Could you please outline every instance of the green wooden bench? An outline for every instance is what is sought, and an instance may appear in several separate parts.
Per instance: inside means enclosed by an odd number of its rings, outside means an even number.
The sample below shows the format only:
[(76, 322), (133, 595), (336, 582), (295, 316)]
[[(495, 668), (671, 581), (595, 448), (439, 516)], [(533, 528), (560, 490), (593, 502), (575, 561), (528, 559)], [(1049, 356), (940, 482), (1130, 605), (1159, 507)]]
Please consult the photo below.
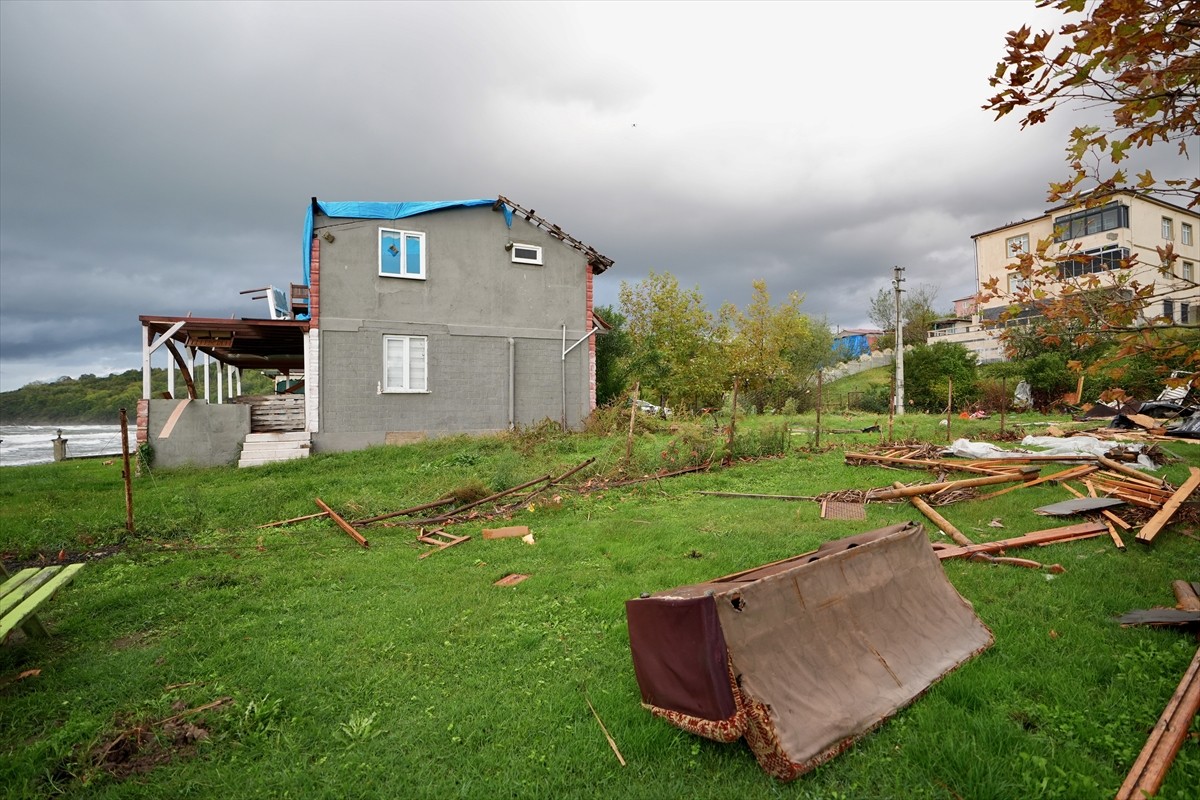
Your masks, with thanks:
[(37, 610), (60, 589), (72, 581), (84, 564), (72, 564), (67, 566), (32, 567), (24, 569), (10, 577), (0, 564), (0, 577), (5, 578), (0, 588), (0, 642), (5, 641), (11, 631), (20, 626), (28, 637), (48, 637), (48, 633), (36, 614)]

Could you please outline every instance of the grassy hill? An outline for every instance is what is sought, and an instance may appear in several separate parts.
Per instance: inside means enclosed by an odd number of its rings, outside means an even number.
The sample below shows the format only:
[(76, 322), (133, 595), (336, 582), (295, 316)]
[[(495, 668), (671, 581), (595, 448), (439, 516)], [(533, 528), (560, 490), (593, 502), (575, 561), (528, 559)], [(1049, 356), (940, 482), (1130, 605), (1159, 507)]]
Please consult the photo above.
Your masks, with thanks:
[[(131, 369), (122, 373), (101, 377), (85, 374), (77, 378), (63, 377), (51, 382), (35, 382), (13, 391), (0, 393), (0, 424), (14, 425), (80, 423), (85, 424), (117, 424), (120, 407), (132, 411), (142, 394), (142, 374), (140, 369)], [(242, 381), (243, 394), (269, 393), (272, 389), (270, 380), (258, 372), (245, 372)], [(159, 397), (167, 388), (166, 370), (156, 369), (152, 371), (152, 394)], [(176, 391), (187, 391), (177, 375)]]

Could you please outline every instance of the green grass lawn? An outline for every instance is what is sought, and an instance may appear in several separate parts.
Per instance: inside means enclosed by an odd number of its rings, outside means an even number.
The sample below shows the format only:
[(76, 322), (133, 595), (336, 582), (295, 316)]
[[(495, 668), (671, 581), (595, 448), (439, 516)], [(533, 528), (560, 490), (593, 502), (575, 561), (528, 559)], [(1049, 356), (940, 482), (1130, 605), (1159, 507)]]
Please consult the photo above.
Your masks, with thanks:
[[(706, 497), (699, 490), (807, 495), (930, 479), (926, 473), (844, 465), (843, 449), (880, 443), (880, 434), (823, 434), (821, 451), (809, 450), (815, 418), (739, 420), (749, 440), (783, 424), (795, 429), (789, 454), (664, 480), (586, 493), (546, 492), (508, 521), (474, 522), (449, 529), (473, 540), (422, 559), (411, 528), (369, 526), (365, 551), (326, 519), (261, 530), (256, 525), (315, 512), (318, 495), (352, 520), (426, 502), (475, 480), (493, 491), (597, 458), (578, 479), (620, 468), (626, 441), (592, 435), (456, 439), (328, 456), (257, 469), (147, 470), (134, 482), (136, 535), (127, 537), (119, 467), (89, 460), (0, 471), (0, 550), (7, 563), (119, 545), (117, 555), (91, 562), (42, 614), (54, 637), (0, 646), (0, 792), (9, 797), (492, 797), (1099, 798), (1115, 793), (1198, 645), (1175, 629), (1121, 629), (1112, 618), (1128, 609), (1173, 605), (1171, 579), (1200, 579), (1200, 543), (1170, 526), (1149, 548), (1132, 541), (1122, 554), (1105, 537), (1014, 553), (1067, 568), (1062, 575), (980, 563), (946, 562), (947, 575), (996, 635), (996, 643), (849, 751), (789, 785), (765, 776), (744, 744), (720, 745), (679, 731), (640, 708), (622, 606), (631, 597), (718, 576), (813, 549), (821, 542), (919, 516), (908, 504), (870, 504), (865, 522), (821, 521), (816, 503)], [(1049, 484), (939, 510), (979, 542), (1067, 523), (1035, 515), (1029, 509), (1068, 497), (1063, 489)], [(685, 466), (709, 454), (719, 441), (687, 425), (639, 436), (630, 475)], [(1159, 796), (1191, 800), (1200, 781), (1200, 748), (1193, 737), (1178, 757)], [(936, 418), (908, 414), (896, 425), (896, 438), (946, 439)], [(537, 542), (481, 539), (482, 526), (528, 524)], [(1163, 470), (1176, 485), (1200, 459), (1200, 445), (1169, 445), (1184, 461)], [(994, 433), (998, 422), (954, 420), (954, 437)], [(875, 417), (824, 415), (823, 428), (862, 428)], [(590, 699), (628, 764), (620, 767), (588, 705)], [(151, 724), (223, 698), (232, 700), (165, 726)], [(514, 587), (492, 585), (510, 572), (532, 576)]]

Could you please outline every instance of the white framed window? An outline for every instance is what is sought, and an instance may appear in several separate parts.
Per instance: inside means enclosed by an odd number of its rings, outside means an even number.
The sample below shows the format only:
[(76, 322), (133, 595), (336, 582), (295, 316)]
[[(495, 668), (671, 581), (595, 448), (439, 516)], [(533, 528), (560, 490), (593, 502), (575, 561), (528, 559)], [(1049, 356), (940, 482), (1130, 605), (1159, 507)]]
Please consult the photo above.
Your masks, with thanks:
[(1180, 229), (1181, 237), (1181, 245), (1193, 245), (1193, 226), (1189, 223), (1181, 223)]
[(1030, 254), (1028, 234), (1022, 234), (1017, 236), (1006, 238), (1006, 256), (1009, 258), (1014, 258), (1021, 255)]
[(1183, 261), (1182, 264), (1181, 277), (1186, 280), (1193, 281), (1195, 280), (1195, 266), (1193, 262), (1187, 261)]
[(1174, 321), (1174, 303), (1172, 299), (1168, 298), (1163, 300), (1163, 312), (1162, 316), (1169, 320)]
[(1162, 217), (1161, 219), (1162, 239), (1169, 241), (1174, 239), (1173, 231), (1173, 220), (1169, 217)]
[(426, 278), (426, 247), (425, 236), (423, 232), (408, 231), (379, 228), (379, 275), (387, 277), (396, 277), (422, 280)]
[(518, 243), (513, 243), (511, 250), (511, 259), (513, 263), (539, 265), (543, 264), (541, 246)]
[(1020, 290), (1028, 288), (1029, 283), (1027, 278), (1022, 277), (1020, 273), (1013, 272), (1008, 274), (1007, 278), (1009, 294), (1015, 294)]
[(382, 393), (422, 393), (428, 391), (427, 372), (427, 337), (388, 335), (383, 338), (383, 371), (384, 377), (381, 388)]

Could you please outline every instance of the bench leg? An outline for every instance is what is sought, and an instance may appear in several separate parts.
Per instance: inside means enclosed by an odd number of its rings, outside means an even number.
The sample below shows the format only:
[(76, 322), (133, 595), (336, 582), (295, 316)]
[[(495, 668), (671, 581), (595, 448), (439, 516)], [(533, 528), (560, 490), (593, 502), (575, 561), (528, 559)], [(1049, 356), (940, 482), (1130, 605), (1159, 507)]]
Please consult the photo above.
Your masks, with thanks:
[(28, 638), (49, 638), (49, 633), (36, 614), (31, 616), (20, 626)]

